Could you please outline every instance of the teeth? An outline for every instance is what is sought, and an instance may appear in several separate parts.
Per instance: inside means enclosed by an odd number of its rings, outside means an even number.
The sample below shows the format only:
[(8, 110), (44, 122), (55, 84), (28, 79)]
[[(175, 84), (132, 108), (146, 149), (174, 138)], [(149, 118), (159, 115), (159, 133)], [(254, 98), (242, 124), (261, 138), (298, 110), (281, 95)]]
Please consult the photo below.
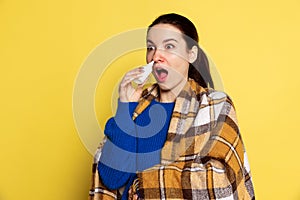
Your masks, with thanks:
[(162, 73), (163, 72), (168, 73), (168, 71), (162, 68), (157, 68), (156, 70), (158, 74)]

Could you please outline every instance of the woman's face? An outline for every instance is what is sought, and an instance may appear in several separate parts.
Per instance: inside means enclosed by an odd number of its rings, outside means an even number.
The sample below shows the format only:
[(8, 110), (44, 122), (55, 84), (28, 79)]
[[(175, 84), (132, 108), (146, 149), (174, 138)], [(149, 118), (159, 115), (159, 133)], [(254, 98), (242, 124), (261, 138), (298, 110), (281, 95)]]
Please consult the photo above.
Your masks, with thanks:
[(153, 69), (153, 73), (161, 89), (166, 90), (172, 90), (174, 89), (186, 81), (188, 76), (189, 62), (193, 61), (196, 53), (191, 50), (189, 50), (180, 30), (172, 25), (168, 24), (158, 24), (150, 28), (147, 35), (147, 63), (154, 61)]

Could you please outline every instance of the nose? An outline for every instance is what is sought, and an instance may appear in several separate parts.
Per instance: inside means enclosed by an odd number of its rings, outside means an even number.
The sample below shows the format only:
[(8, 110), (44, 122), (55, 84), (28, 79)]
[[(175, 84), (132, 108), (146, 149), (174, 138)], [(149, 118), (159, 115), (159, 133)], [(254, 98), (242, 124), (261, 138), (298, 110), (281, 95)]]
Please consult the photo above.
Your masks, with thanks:
[(163, 62), (165, 60), (163, 50), (158, 48), (157, 48), (154, 53), (153, 56), (153, 61), (158, 62)]

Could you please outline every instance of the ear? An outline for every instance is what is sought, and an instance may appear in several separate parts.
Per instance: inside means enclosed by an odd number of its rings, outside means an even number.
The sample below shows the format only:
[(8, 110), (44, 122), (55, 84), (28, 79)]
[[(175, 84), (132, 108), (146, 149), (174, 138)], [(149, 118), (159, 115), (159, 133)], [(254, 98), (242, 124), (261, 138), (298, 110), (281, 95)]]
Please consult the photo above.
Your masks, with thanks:
[(193, 46), (189, 51), (189, 63), (192, 63), (196, 61), (198, 53), (198, 49), (197, 46)]

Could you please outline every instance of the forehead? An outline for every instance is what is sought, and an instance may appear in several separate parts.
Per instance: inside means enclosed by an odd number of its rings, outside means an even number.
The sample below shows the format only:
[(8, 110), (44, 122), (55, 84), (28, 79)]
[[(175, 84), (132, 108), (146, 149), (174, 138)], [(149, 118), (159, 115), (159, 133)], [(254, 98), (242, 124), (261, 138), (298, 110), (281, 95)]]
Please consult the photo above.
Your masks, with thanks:
[(147, 40), (156, 41), (162, 41), (166, 39), (175, 39), (179, 41), (179, 40), (183, 39), (182, 34), (182, 33), (179, 29), (172, 25), (168, 24), (158, 24), (150, 28), (147, 34)]

